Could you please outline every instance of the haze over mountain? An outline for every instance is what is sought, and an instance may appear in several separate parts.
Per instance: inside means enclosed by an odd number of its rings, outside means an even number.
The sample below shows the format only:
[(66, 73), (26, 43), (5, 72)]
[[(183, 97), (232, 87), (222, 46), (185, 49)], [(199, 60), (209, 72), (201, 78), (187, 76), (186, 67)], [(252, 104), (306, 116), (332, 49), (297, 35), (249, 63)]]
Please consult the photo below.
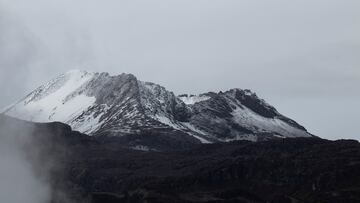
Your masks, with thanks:
[(177, 94), (185, 93), (196, 94), (204, 92), (225, 90), (235, 87), (239, 87), (253, 90), (283, 113), (306, 126), (308, 130), (319, 136), (333, 139), (352, 138), (360, 139), (357, 127), (360, 101), (360, 59), (360, 0), (297, 0), (293, 1), (281, 0), (241, 0), (210, 1), (206, 0), (152, 0), (118, 1), (110, 0), (105, 3), (94, 0), (33, 0), (29, 1), (17, 0), (0, 0), (0, 89), (2, 97), (0, 104), (1, 108), (31, 91), (47, 80), (71, 69), (77, 68), (115, 74), (125, 72), (134, 74), (141, 80), (162, 84)]

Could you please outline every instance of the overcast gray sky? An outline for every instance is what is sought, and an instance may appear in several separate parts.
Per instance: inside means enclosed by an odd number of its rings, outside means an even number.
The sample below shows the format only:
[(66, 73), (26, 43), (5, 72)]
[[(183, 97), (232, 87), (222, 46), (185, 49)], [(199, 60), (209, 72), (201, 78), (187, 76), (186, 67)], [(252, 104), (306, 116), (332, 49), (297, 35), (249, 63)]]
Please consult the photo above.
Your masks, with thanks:
[(105, 71), (116, 75), (123, 72), (132, 73), (142, 80), (156, 82), (177, 93), (199, 93), (210, 91), (226, 90), (235, 87), (252, 89), (281, 112), (302, 124), (312, 133), (328, 139), (351, 138), (360, 139), (359, 125), (360, 121), (360, 0), (180, 0), (56, 0), (0, 0), (0, 108), (20, 98), (33, 89), (56, 75), (73, 68), (97, 71)]

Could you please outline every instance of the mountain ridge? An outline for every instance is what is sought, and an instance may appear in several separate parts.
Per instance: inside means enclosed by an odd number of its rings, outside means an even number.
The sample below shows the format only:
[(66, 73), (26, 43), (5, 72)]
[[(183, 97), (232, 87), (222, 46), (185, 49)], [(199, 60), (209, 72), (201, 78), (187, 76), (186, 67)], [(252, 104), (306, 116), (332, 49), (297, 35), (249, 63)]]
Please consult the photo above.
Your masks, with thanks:
[(255, 141), (280, 137), (313, 137), (305, 128), (293, 120), (282, 115), (272, 106), (249, 90), (244, 90), (236, 88), (220, 93), (210, 92), (198, 95), (176, 95), (162, 86), (154, 83), (141, 81), (131, 74), (123, 74), (112, 76), (107, 73), (99, 73), (76, 70), (72, 70), (53, 79), (41, 86), (7, 109), (3, 113), (7, 115), (25, 120), (39, 122), (47, 122), (58, 121), (68, 124), (75, 130), (95, 136), (122, 136), (132, 134), (137, 134), (150, 131), (155, 132), (166, 131), (172, 133), (184, 133), (194, 138), (194, 142), (208, 143), (213, 142), (237, 140), (248, 140)]

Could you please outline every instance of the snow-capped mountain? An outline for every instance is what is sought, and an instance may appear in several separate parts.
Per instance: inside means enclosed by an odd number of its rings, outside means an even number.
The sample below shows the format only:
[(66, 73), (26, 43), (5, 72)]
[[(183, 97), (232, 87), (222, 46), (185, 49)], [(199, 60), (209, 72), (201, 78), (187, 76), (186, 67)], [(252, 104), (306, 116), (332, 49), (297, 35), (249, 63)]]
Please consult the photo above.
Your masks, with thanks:
[(249, 90), (233, 89), (225, 92), (215, 93), (211, 92), (199, 95), (183, 95), (177, 96), (163, 87), (154, 83), (139, 81), (134, 75), (124, 74), (112, 76), (107, 73), (96, 73), (74, 70), (61, 75), (38, 88), (23, 99), (3, 111), (7, 115), (25, 120), (37, 122), (44, 122), (59, 121), (70, 125), (75, 130), (94, 136), (119, 136), (139, 134), (148, 132), (167, 133), (180, 133), (189, 137), (192, 141), (206, 143), (211, 142), (237, 140), (250, 140), (254, 141), (279, 137), (308, 137), (312, 136), (301, 126), (294, 121), (282, 115), (274, 108)]

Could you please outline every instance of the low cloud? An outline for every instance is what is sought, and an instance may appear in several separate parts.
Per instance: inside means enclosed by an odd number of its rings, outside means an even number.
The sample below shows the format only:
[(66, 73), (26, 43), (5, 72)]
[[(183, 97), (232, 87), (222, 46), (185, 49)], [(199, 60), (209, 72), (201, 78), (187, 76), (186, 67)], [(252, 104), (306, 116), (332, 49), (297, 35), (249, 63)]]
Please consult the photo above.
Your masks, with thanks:
[[(0, 199), (2, 202), (21, 203), (49, 203), (51, 196), (51, 187), (46, 181), (47, 174), (37, 174), (34, 168), (34, 160), (28, 159), (24, 150), (24, 147), (30, 143), (29, 137), (24, 135), (31, 134), (32, 130), (33, 130), (31, 126), (14, 125), (13, 123), (2, 120), (0, 131)], [(35, 150), (37, 146), (33, 146)]]
[(62, 161), (67, 152), (65, 147), (56, 135), (56, 130), (49, 130), (48, 125), (44, 125), (40, 128), (34, 124), (13, 119), (0, 114), (0, 201), (12, 203), (35, 203), (64, 202), (69, 203), (73, 202), (65, 186), (64, 167)]

